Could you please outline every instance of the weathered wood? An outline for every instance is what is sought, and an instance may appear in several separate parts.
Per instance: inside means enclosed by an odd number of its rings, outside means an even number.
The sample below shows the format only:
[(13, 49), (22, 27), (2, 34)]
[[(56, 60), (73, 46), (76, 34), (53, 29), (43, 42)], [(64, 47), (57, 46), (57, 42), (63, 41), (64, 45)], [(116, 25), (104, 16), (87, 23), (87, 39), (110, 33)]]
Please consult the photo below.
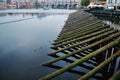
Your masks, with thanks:
[[(88, 14), (86, 15), (85, 13), (84, 17), (82, 16), (78, 16), (77, 14), (77, 18), (73, 20), (70, 19), (72, 18), (68, 18), (68, 19), (65, 25), (63, 30), (62, 31), (63, 33), (66, 29), (67, 30), (71, 31), (71, 29), (78, 28), (79, 25), (83, 25), (79, 27), (84, 27), (82, 26), (87, 25), (93, 23), (93, 21), (99, 21), (101, 20), (96, 19), (98, 18), (90, 17), (90, 15)], [(84, 23), (80, 23), (84, 21), (86, 21), (88, 22)], [(91, 18), (92, 20), (90, 21), (88, 21), (87, 20)], [(84, 18), (88, 17), (89, 18), (85, 19)], [(82, 17), (83, 19), (81, 19)], [(76, 22), (77, 20), (78, 22)], [(80, 20), (81, 21), (79, 21), (79, 20)], [(103, 21), (101, 21), (101, 22), (102, 22)], [(75, 24), (74, 25), (74, 23), (75, 23)], [(74, 27), (73, 28), (73, 26), (74, 26)]]
[[(81, 19), (75, 20), (71, 23), (70, 23), (66, 26), (69, 27), (72, 25), (76, 25), (76, 23), (79, 24), (86, 24), (86, 22), (93, 22), (93, 20), (97, 20), (96, 19), (92, 17), (90, 19), (89, 16), (87, 16)], [(70, 27), (72, 28), (67, 28), (67, 30), (73, 29), (74, 27)], [(76, 28), (77, 27), (75, 27), (75, 28)]]
[[(54, 42), (52, 47), (55, 51), (52, 52), (47, 55), (54, 57), (54, 59), (47, 62), (42, 65), (46, 66), (51, 67), (51, 66), (59, 70), (56, 71), (40, 79), (41, 80), (49, 80), (67, 71), (75, 73), (80, 73), (84, 75), (84, 76), (81, 77), (80, 80), (85, 80), (91, 78), (95, 78), (95, 77), (101, 80), (102, 79), (106, 80), (113, 75), (114, 69), (116, 62), (117, 57), (120, 56), (120, 46), (118, 46), (120, 43), (120, 32), (111, 28), (106, 24), (94, 17), (90, 14), (83, 12), (78, 11), (76, 14), (76, 12), (71, 14), (70, 15), (63, 28), (58, 37)], [(68, 62), (71, 64), (66, 64), (68, 65), (64, 67), (56, 66), (52, 66), (57, 62), (61, 61), (62, 60), (68, 63)], [(72, 68), (74, 68), (77, 66), (82, 68), (86, 70), (87, 70), (84, 74), (81, 72), (72, 70)], [(116, 79), (117, 76), (119, 79), (118, 75), (111, 80)], [(114, 50), (116, 46), (116, 50), (113, 52), (113, 48)], [(103, 74), (107, 72), (107, 76)], [(116, 54), (111, 55), (111, 53), (115, 53)], [(99, 74), (101, 74), (102, 75), (97, 75)], [(108, 53), (108, 58), (107, 56)], [(111, 65), (113, 66), (108, 66)], [(100, 70), (103, 69), (105, 70)], [(90, 70), (89, 72), (87, 71)], [(96, 75), (94, 75), (95, 73)], [(109, 74), (111, 75), (108, 75)]]
[[(77, 80), (87, 80), (88, 79), (96, 73), (98, 72), (104, 67), (112, 61), (115, 60), (119, 55), (120, 57), (120, 50), (113, 55), (104, 61), (92, 70)], [(115, 80), (117, 79), (112, 79)], [(120, 73), (119, 74), (120, 76)]]
[[(111, 77), (114, 73), (115, 68), (116, 64), (116, 59), (118, 58), (114, 59), (113, 62), (112, 60), (109, 68), (109, 76), (107, 77)], [(117, 50), (116, 46), (113, 46), (112, 49), (110, 57), (111, 55), (112, 57)], [(119, 50), (119, 49), (118, 48), (118, 50)]]
[(70, 53), (57, 58), (47, 62), (44, 64), (48, 64), (48, 65), (52, 63), (66, 58), (73, 55), (78, 54), (83, 51), (90, 48), (91, 47), (92, 47), (106, 41), (111, 39), (115, 37), (120, 35), (120, 32), (117, 33), (103, 39), (92, 44), (87, 46), (75, 51), (75, 52)]
[(120, 80), (120, 70), (119, 70), (108, 80)]
[[(62, 37), (69, 34), (74, 33), (77, 31), (77, 32), (83, 30), (87, 29), (86, 28), (87, 26), (87, 28), (99, 26), (102, 26), (102, 22), (100, 21), (95, 21), (97, 22), (91, 21), (93, 22), (90, 21), (83, 24), (79, 24), (73, 25), (70, 26), (75, 26), (72, 28), (71, 29), (71, 30), (65, 28), (64, 31), (62, 30), (60, 35), (58, 36), (61, 37)], [(87, 23), (87, 24), (86, 25), (86, 23)], [(91, 25), (91, 23), (92, 23), (92, 24)], [(76, 26), (76, 29), (75, 27)], [(70, 28), (70, 27), (69, 26), (69, 28)]]
[[(59, 37), (56, 41), (56, 42), (64, 39), (78, 35), (82, 34), (91, 30), (102, 27), (100, 26), (95, 26), (97, 27), (93, 27), (87, 28), (83, 30), (75, 32), (69, 35), (65, 35), (61, 37)], [(104, 27), (104, 29), (107, 28), (109, 27)]]
[[(78, 28), (77, 25), (82, 24), (86, 24), (86, 22), (90, 23), (88, 22), (93, 22), (95, 19), (97, 22), (98, 19), (92, 17), (86, 16), (83, 18), (78, 19), (76, 20), (67, 22), (66, 25), (68, 25), (64, 27), (66, 28), (62, 29), (64, 30), (62, 31), (69, 30), (73, 29)], [(74, 25), (76, 27), (71, 27)], [(85, 19), (86, 18), (88, 19)], [(70, 24), (70, 22), (71, 22), (71, 23)]]
[(97, 21), (97, 22), (92, 23), (83, 27), (79, 27), (76, 29), (71, 30), (73, 31), (64, 32), (62, 31), (59, 35), (59, 37), (62, 36), (71, 34), (76, 32), (79, 31), (83, 30), (89, 27), (90, 27), (94, 26), (92, 27), (98, 26), (102, 26), (102, 25), (101, 21)]
[(120, 37), (110, 43), (99, 49), (84, 57), (79, 60), (76, 60), (76, 61), (72, 63), (67, 66), (65, 66), (65, 67), (54, 72), (40, 79), (43, 80), (48, 80), (57, 76), (61, 74), (70, 69), (71, 69), (79, 64), (81, 64), (86, 61), (95, 56), (108, 49), (111, 48), (111, 47), (116, 45), (120, 43)]
[[(81, 72), (76, 70), (69, 70), (66, 72), (68, 72), (80, 75), (85, 75), (85, 72)], [(64, 68), (59, 66), (53, 65), (48, 65), (48, 67), (56, 69), (59, 69)], [(97, 80), (102, 78), (99, 76), (93, 76), (93, 78), (97, 79)]]
[[(57, 50), (47, 55), (55, 55), (57, 53), (70, 48), (75, 47), (81, 44), (91, 41), (104, 36), (108, 35), (117, 31), (118, 30), (111, 30), (113, 31), (109, 31), (103, 34), (93, 37), (90, 38), (80, 42), (77, 44), (70, 46), (67, 47), (59, 50)], [(88, 49), (88, 48), (87, 47), (87, 49)]]
[[(75, 62), (74, 61), (66, 58), (61, 60), (71, 63)], [(95, 66), (98, 64), (95, 62), (93, 62), (88, 60), (87, 62), (86, 60), (86, 63), (91, 64)], [(44, 63), (41, 65), (45, 66), (52, 65), (50, 64), (46, 64)], [(51, 56), (57, 58), (61, 56), (55, 55), (53, 56)], [(83, 56), (78, 57), (80, 58), (75, 58), (77, 59), (81, 59)], [(81, 64), (79, 65), (77, 66), (85, 66)], [(87, 67), (89, 70), (90, 68), (89, 66), (89, 68)]]
[(75, 43), (73, 42), (83, 40), (89, 38), (93, 36), (95, 36), (108, 31), (112, 30), (114, 28), (107, 28), (105, 29), (104, 29), (100, 31), (89, 34), (75, 39), (74, 40), (68, 41), (67, 42), (56, 45), (55, 45), (52, 47), (50, 48), (54, 48), (53, 49), (58, 47), (61, 46), (71, 43)]
[(83, 36), (87, 34), (94, 33), (92, 32), (98, 31), (105, 28), (105, 27), (109, 27), (107, 26), (102, 26), (104, 27), (100, 27), (86, 32), (76, 35), (72, 37), (70, 37), (66, 39), (61, 40), (54, 43), (54, 45), (59, 44), (63, 42), (65, 42), (73, 39), (79, 37)]

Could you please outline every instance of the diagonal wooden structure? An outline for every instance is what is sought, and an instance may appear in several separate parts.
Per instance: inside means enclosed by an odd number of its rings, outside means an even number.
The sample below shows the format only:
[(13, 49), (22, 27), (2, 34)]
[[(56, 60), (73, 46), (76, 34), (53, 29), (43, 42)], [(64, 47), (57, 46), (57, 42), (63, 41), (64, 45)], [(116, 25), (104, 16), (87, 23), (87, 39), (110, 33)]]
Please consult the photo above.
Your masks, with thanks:
[[(94, 17), (90, 14), (86, 12), (80, 11), (76, 12), (71, 14), (70, 15), (66, 23), (63, 28), (58, 37), (54, 42), (52, 47), (51, 48), (55, 50), (47, 55), (55, 57), (54, 59), (47, 62), (42, 65), (58, 69), (54, 72), (40, 79), (41, 80), (50, 80), (55, 77), (67, 71), (72, 73), (76, 73), (82, 76), (77, 79), (80, 80), (87, 80), (91, 78), (93, 78), (96, 80), (113, 80), (120, 79), (119, 74), (120, 76), (120, 63), (119, 59), (120, 53), (120, 31), (119, 31), (116, 29), (112, 28), (101, 21)], [(53, 64), (62, 60), (71, 63), (64, 67), (57, 66)], [(77, 66), (82, 67), (89, 70), (89, 72), (86, 72), (86, 73), (74, 70), (72, 69)], [(71, 57), (73, 57), (77, 60), (72, 60), (68, 58)], [(88, 64), (95, 66), (96, 67), (89, 66)], [(59, 55), (59, 53), (62, 53), (62, 55)], [(101, 74), (101, 76), (100, 76), (96, 74)]]

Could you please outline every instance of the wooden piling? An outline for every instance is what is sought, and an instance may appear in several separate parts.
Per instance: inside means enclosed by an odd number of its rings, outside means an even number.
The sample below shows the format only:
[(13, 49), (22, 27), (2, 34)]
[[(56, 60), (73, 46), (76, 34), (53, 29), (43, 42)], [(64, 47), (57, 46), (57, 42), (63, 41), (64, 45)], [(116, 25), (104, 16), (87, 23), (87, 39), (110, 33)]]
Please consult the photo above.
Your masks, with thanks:
[[(80, 72), (81, 78), (78, 79), (81, 80), (85, 80), (91, 78), (103, 79), (108, 80), (110, 77), (110, 80), (114, 80), (120, 78), (118, 74), (120, 74), (120, 71), (119, 71), (114, 74), (116, 59), (120, 56), (120, 33), (117, 29), (110, 28), (110, 26), (106, 24), (94, 17), (90, 14), (82, 11), (82, 12), (79, 11), (71, 14), (70, 15), (63, 28), (58, 37), (54, 42), (52, 47), (51, 48), (55, 50), (47, 55), (54, 57), (54, 59), (42, 64), (42, 65), (50, 67), (53, 67), (60, 70), (58, 70), (39, 79), (42, 80), (49, 80), (67, 71), (70, 72), (79, 74)], [(79, 71), (72, 70), (72, 68), (75, 68), (76, 66), (81, 67), (85, 69), (89, 70), (89, 72), (85, 72), (83, 73)], [(53, 65), (57, 62), (61, 61), (62, 60), (66, 62), (68, 62), (71, 64), (68, 64), (64, 67), (62, 67), (58, 65)], [(94, 75), (98, 73), (103, 75), (100, 76)], [(71, 57), (75, 58), (75, 61), (74, 59), (72, 60), (68, 58)], [(111, 75), (107, 75), (103, 74), (106, 72)], [(111, 65), (109, 68), (110, 70), (108, 71), (108, 67), (111, 63)], [(86, 65), (89, 64), (93, 66)], [(58, 53), (62, 53), (62, 55), (60, 54)], [(114, 52), (113, 50), (114, 48)], [(102, 70), (103, 69), (105, 70)]]
[(108, 80), (119, 80), (120, 78), (120, 70), (119, 70)]
[(97, 42), (87, 46), (75, 51), (75, 52), (70, 53), (57, 58), (47, 62), (48, 63), (43, 63), (48, 65), (54, 62), (57, 62), (58, 61), (66, 58), (73, 55), (78, 54), (83, 51), (92, 47), (101, 43), (111, 39), (117, 36), (120, 36), (120, 32), (117, 33), (105, 38), (106, 39), (103, 39)]
[[(119, 55), (120, 57), (120, 49), (119, 51), (115, 53), (115, 54), (104, 61), (95, 68), (80, 78), (77, 80), (86, 80), (90, 78), (92, 76), (98, 72), (104, 67), (112, 61), (115, 60)], [(112, 79), (115, 80), (117, 79)]]
[(50, 80), (50, 79), (55, 77), (59, 75), (72, 68), (78, 65), (79, 64), (80, 64), (88, 60), (94, 56), (95, 56), (108, 49), (111, 48), (111, 47), (116, 45), (120, 43), (120, 37), (118, 38), (114, 41), (113, 41), (110, 43), (101, 48), (90, 54), (84, 57), (79, 60), (76, 60), (76, 61), (72, 63), (67, 66), (65, 66), (65, 67), (54, 72), (40, 79), (43, 80)]
[(55, 46), (51, 47), (52, 49), (56, 49), (57, 47), (71, 43), (74, 43), (72, 42), (83, 40), (93, 36), (95, 36), (108, 31), (114, 29), (112, 28), (107, 28), (105, 29), (104, 29), (100, 31), (89, 34), (75, 39), (73, 40), (68, 41), (57, 45), (53, 45)]
[[(109, 31), (103, 34), (93, 37), (90, 38), (86, 40), (82, 41), (77, 44), (70, 46), (67, 47), (59, 50), (57, 50), (47, 55), (55, 55), (57, 53), (66, 49), (68, 49), (72, 47), (75, 47), (81, 44), (94, 40), (103, 36), (105, 36), (112, 33), (116, 32), (116, 30), (111, 30), (113, 31)], [(88, 49), (88, 48), (87, 47), (87, 49)]]

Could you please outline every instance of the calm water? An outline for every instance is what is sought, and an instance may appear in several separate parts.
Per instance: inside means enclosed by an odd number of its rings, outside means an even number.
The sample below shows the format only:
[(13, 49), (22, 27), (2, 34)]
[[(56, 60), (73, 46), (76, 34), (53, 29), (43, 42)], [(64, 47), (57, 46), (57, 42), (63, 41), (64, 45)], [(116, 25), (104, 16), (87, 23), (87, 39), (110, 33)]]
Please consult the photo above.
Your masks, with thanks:
[[(57, 69), (48, 68), (50, 67), (41, 66), (41, 64), (54, 58), (48, 56), (47, 54), (53, 51), (50, 48), (51, 44), (57, 37), (69, 15), (69, 13), (71, 13), (75, 11), (73, 10), (52, 10), (32, 9), (33, 10), (28, 9), (26, 10), (24, 9), (20, 10), (4, 10), (0, 11), (0, 80), (37, 80), (42, 77), (45, 76), (50, 73), (54, 72)], [(81, 76), (79, 75), (74, 74), (66, 72), (61, 75), (53, 79), (54, 80), (76, 80), (76, 79)], [(120, 21), (118, 20), (113, 20), (113, 21), (103, 18), (104, 22), (111, 25), (111, 27), (117, 28), (120, 30), (119, 24), (120, 26)], [(54, 63), (61, 66), (64, 66), (68, 64), (70, 64), (63, 61), (58, 62), (60, 63)], [(75, 67), (74, 70), (81, 70), (82, 68), (79, 67)], [(88, 71), (83, 69), (83, 73)]]
[[(56, 39), (64, 24), (68, 17), (69, 13), (73, 12), (75, 11), (65, 10), (53, 10), (51, 11), (41, 12), (34, 14), (35, 13), (28, 14), (8, 13), (10, 14), (5, 13), (1, 13), (0, 16), (0, 80), (36, 80), (56, 70), (54, 69), (49, 68), (42, 66), (41, 65), (41, 64), (53, 58), (46, 55), (52, 51), (50, 48), (52, 42)], [(64, 74), (54, 79), (63, 80), (70, 79), (72, 80), (76, 77), (72, 78), (70, 77), (71, 75), (74, 76), (74, 74), (64, 73)], [(61, 64), (59, 65), (63, 65), (65, 64)], [(69, 75), (69, 76), (66, 75), (70, 74)], [(56, 13), (59, 12), (61, 13)], [(64, 75), (64, 79), (63, 77)]]

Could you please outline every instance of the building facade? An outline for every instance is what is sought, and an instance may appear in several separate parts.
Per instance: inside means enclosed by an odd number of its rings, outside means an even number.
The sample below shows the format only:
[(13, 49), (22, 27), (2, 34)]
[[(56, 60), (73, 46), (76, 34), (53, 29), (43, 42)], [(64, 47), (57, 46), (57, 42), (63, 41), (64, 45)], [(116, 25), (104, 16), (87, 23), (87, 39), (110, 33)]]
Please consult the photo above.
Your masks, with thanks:
[(113, 7), (117, 10), (120, 10), (120, 0), (107, 0), (108, 9), (109, 7)]
[(35, 1), (36, 0), (11, 0), (11, 2), (7, 3), (7, 7), (14, 8), (30, 8), (34, 7)]
[(106, 0), (90, 0), (90, 5), (102, 5), (105, 9), (107, 7)]
[(0, 9), (5, 9), (5, 1), (4, 0), (0, 0)]
[[(46, 5), (52, 6), (53, 5), (57, 6), (58, 5), (80, 5), (80, 1), (82, 0), (0, 0), (0, 8), (3, 8), (5, 6), (7, 8), (36, 8), (38, 5), (38, 7)], [(4, 1), (5, 3), (6, 4), (3, 3)]]

